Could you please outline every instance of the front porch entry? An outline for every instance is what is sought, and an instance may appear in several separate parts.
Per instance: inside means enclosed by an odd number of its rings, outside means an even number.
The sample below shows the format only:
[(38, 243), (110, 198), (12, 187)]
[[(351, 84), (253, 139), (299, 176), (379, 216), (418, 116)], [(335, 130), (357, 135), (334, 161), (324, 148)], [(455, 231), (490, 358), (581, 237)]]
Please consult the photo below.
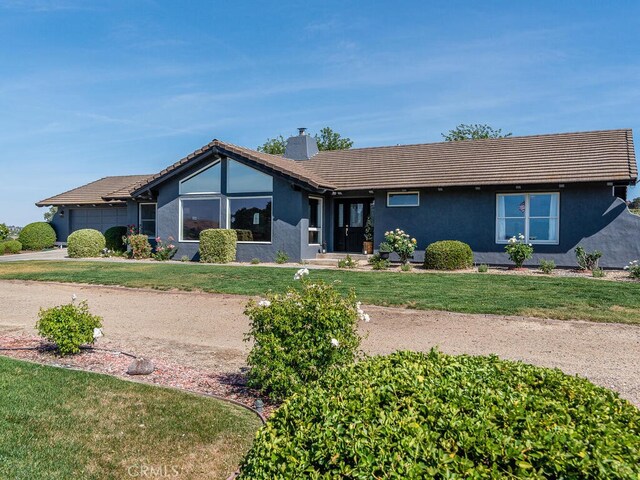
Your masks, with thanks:
[(372, 213), (373, 198), (346, 198), (344, 199), (336, 199), (334, 203), (335, 207), (334, 214), (334, 252), (345, 252), (362, 253), (363, 247), (366, 221)]

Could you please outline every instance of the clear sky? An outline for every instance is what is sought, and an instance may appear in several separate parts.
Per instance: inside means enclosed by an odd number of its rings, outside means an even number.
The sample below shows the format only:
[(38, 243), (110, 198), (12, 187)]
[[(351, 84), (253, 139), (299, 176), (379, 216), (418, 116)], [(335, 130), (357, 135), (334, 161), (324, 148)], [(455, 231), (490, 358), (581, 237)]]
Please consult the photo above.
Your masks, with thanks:
[(640, 139), (640, 1), (533, 1), (351, 2), (181, 1), (0, 0), (0, 222), (19, 225), (42, 218), (43, 210), (34, 206), (35, 201), (108, 175), (154, 173), (215, 138), (254, 148), (270, 136), (292, 134), (302, 125), (313, 132), (327, 125), (355, 141), (356, 147), (439, 141), (443, 133), (461, 123), (486, 123), (516, 135), (633, 127)]

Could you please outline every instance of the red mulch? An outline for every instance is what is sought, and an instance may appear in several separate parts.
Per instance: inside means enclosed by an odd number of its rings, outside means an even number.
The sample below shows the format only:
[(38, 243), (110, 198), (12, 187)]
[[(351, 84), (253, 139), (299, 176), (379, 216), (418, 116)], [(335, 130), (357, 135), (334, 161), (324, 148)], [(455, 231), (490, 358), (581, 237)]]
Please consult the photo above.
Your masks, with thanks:
[(52, 366), (82, 370), (106, 374), (121, 378), (194, 392), (214, 395), (238, 402), (253, 408), (257, 399), (261, 399), (264, 403), (263, 416), (268, 417), (278, 406), (246, 386), (246, 377), (242, 372), (221, 373), (187, 367), (155, 357), (148, 357), (154, 364), (155, 370), (152, 374), (131, 376), (126, 373), (127, 368), (134, 358), (117, 351), (100, 349), (99, 339), (94, 349), (84, 349), (81, 353), (64, 357), (57, 355), (52, 345), (38, 337), (21, 334), (16, 335), (0, 335), (0, 355)]

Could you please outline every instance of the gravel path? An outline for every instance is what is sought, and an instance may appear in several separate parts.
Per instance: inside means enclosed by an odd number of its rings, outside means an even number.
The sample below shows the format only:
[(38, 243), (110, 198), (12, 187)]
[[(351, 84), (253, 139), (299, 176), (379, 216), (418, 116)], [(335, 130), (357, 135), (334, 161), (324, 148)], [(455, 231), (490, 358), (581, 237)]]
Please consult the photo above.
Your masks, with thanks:
[[(248, 297), (187, 292), (163, 292), (125, 288), (14, 281), (0, 281), (0, 336), (32, 334), (39, 308), (67, 303), (75, 292), (80, 300), (88, 299), (91, 311), (104, 317), (105, 337), (99, 340), (99, 347), (119, 349), (192, 367), (219, 372), (236, 372), (242, 367), (249, 347), (242, 337), (248, 329), (248, 321), (242, 313)], [(596, 383), (620, 392), (622, 396), (640, 406), (640, 326), (485, 315), (475, 315), (366, 306), (365, 310), (372, 316), (371, 323), (362, 325), (363, 333), (368, 334), (362, 345), (367, 353), (384, 354), (400, 349), (427, 350), (436, 345), (445, 353), (496, 354), (501, 357), (549, 367), (558, 367), (567, 373), (583, 375)]]

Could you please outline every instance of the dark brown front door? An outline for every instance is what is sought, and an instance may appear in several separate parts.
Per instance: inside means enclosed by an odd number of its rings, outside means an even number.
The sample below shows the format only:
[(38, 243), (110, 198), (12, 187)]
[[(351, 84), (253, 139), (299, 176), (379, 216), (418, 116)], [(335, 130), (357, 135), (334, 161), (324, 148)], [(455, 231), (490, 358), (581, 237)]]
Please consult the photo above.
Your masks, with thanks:
[(335, 201), (335, 213), (334, 211), (335, 226), (334, 251), (339, 252), (362, 252), (364, 239), (365, 227), (367, 219), (371, 213), (371, 199), (343, 199)]

